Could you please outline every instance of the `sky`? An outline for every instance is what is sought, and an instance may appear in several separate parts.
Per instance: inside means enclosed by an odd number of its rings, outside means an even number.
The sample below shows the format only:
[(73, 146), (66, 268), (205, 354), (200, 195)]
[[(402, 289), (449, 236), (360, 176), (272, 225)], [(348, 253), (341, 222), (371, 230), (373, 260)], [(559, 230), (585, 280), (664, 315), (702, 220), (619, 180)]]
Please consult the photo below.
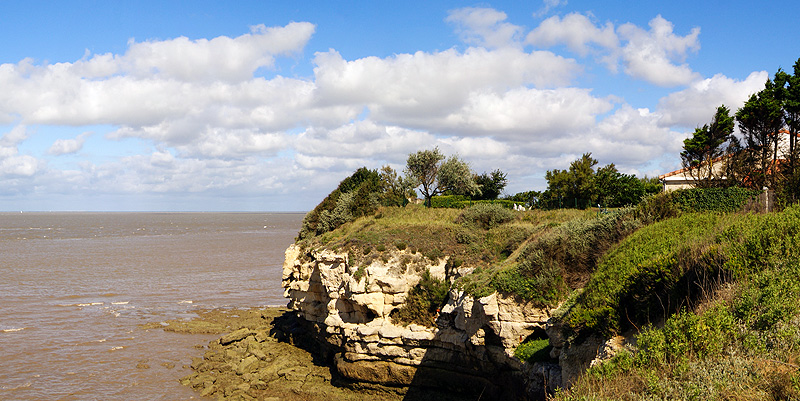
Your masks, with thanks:
[(402, 172), (408, 154), (433, 147), (467, 161), (477, 174), (499, 169), (508, 175), (507, 194), (546, 188), (545, 171), (568, 168), (570, 162), (589, 152), (602, 166), (613, 162), (623, 173), (653, 177), (679, 168), (683, 140), (712, 118), (715, 109), (723, 104), (735, 111), (780, 68), (790, 71), (800, 55), (800, 26), (792, 20), (800, 11), (800, 2), (780, 0), (758, 5), (752, 2), (656, 1), (647, 2), (562, 0), (467, 2), (446, 1), (366, 2), (343, 1), (72, 1), (67, 2), (33, 1), (0, 3), (0, 211), (308, 211), (359, 167), (378, 169), (386, 164)]

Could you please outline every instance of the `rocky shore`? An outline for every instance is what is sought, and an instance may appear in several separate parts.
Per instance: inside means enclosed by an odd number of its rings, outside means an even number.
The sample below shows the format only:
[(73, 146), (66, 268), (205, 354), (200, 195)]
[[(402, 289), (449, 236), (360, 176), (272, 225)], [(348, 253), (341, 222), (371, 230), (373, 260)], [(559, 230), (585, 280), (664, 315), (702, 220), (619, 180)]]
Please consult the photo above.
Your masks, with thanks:
[(304, 322), (287, 308), (264, 308), (200, 311), (197, 318), (190, 320), (176, 320), (142, 326), (144, 328), (157, 328), (180, 333), (196, 333), (221, 334), (220, 338), (206, 345), (204, 354), (193, 359), (191, 366), (193, 373), (181, 379), (181, 383), (194, 389), (203, 397), (221, 400), (294, 400), (317, 401), (345, 400), (349, 401), (374, 400), (384, 401), (415, 400), (462, 400), (459, 396), (438, 391), (385, 386), (351, 381), (343, 377), (328, 363), (330, 355), (311, 334)]

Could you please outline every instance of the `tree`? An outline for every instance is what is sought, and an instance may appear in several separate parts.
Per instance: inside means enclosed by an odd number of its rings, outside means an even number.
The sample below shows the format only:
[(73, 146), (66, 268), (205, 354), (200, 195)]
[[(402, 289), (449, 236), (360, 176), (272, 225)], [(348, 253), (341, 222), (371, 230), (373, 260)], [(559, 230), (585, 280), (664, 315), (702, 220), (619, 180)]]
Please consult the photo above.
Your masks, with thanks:
[(421, 188), (421, 193), (425, 200), (425, 205), (430, 207), (432, 197), (439, 193), (439, 191), (437, 179), (441, 163), (445, 158), (440, 152), (437, 146), (432, 150), (423, 150), (410, 154), (407, 159), (406, 172), (406, 176), (413, 177)]
[(780, 104), (775, 97), (775, 91), (773, 82), (768, 79), (765, 88), (756, 94), (752, 95), (742, 108), (737, 111), (736, 118), (745, 141), (745, 149), (740, 153), (745, 162), (740, 164), (746, 168), (745, 174), (740, 174), (743, 180), (741, 184), (755, 188), (760, 188), (766, 186), (773, 186), (774, 182), (773, 172), (777, 153), (778, 134), (783, 124), (783, 118)]
[(473, 177), (479, 187), (481, 194), (476, 198), (482, 200), (490, 200), (497, 199), (504, 189), (507, 184), (507, 177), (505, 173), (498, 169), (497, 169), (489, 173), (484, 172), (483, 174)]
[(406, 175), (415, 182), (417, 186), (421, 186), (420, 190), (425, 200), (425, 205), (430, 207), (432, 197), (443, 193), (472, 196), (480, 193), (480, 189), (474, 179), (474, 174), (467, 163), (461, 160), (456, 156), (452, 156), (445, 161), (445, 156), (441, 154), (437, 147), (432, 150), (424, 150), (410, 154), (407, 160)]
[(797, 142), (797, 136), (800, 132), (800, 57), (793, 66), (793, 75), (779, 69), (774, 78), (775, 97), (781, 106), (783, 113), (783, 117), (789, 138), (788, 148), (785, 153), (786, 163), (782, 168), (784, 196), (790, 201), (794, 201), (800, 198), (800, 167), (797, 160), (800, 156), (800, 146)]
[(600, 204), (606, 207), (620, 207), (638, 203), (645, 194), (645, 187), (643, 181), (632, 175), (624, 174), (619, 172), (613, 163), (596, 170), (594, 178), (594, 185), (595, 191), (593, 195), (592, 201)]
[(681, 153), (682, 164), (694, 181), (696, 187), (706, 188), (719, 185), (724, 169), (714, 167), (719, 163), (719, 158), (724, 155), (725, 151), (723, 144), (729, 143), (733, 139), (734, 119), (730, 115), (730, 110), (723, 105), (718, 107), (711, 124), (706, 124), (701, 128), (697, 128), (692, 137), (684, 140), (684, 149)]
[(383, 194), (382, 203), (386, 206), (405, 206), (408, 202), (408, 198), (415, 197), (414, 188), (418, 185), (413, 178), (400, 175), (390, 166), (386, 165), (381, 168), (380, 173)]
[(568, 170), (560, 170), (556, 169), (547, 171), (545, 177), (548, 183), (548, 187), (547, 191), (552, 199), (558, 199), (568, 205), (573, 204), (577, 207), (583, 209), (587, 207), (591, 201), (594, 190), (594, 166), (599, 162), (592, 158), (590, 153), (586, 153), (580, 158), (572, 162)]
[(467, 163), (461, 160), (456, 156), (450, 156), (440, 167), (437, 176), (438, 181), (441, 192), (452, 195), (477, 196), (481, 195), (481, 190), (474, 178), (474, 174)]

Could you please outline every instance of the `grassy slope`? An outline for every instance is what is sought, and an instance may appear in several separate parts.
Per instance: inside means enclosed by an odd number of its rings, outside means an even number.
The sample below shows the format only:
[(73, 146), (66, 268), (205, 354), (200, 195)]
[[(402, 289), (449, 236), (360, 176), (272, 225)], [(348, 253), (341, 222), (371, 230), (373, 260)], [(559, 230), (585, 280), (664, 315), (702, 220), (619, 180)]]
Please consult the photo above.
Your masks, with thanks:
[(575, 333), (590, 331), (612, 334), (631, 329), (641, 329), (638, 352), (621, 354), (617, 358), (590, 371), (570, 392), (557, 395), (562, 400), (591, 399), (780, 399), (800, 397), (800, 283), (800, 208), (769, 215), (689, 213), (670, 219), (658, 204), (648, 208), (629, 209), (610, 215), (576, 211), (532, 212), (516, 213), (515, 219), (488, 230), (459, 220), (460, 210), (413, 207), (381, 209), (375, 216), (358, 219), (333, 231), (300, 243), (349, 252), (358, 259), (374, 258), (393, 248), (414, 250), (433, 259), (449, 256), (451, 261), (476, 270), (456, 283), (469, 292), (479, 296), (497, 289), (552, 306), (565, 299), (573, 288), (585, 287), (562, 317)]
[[(568, 392), (558, 395), (559, 400), (611, 399), (800, 399), (800, 257), (800, 208), (796, 207), (771, 215), (716, 214), (688, 214), (643, 228), (607, 254), (584, 291), (565, 318), (576, 329), (616, 332), (633, 323), (643, 327), (638, 339), (639, 350), (629, 353), (622, 353), (609, 362), (594, 368)], [(672, 306), (664, 306), (662, 302), (671, 297)], [(665, 321), (658, 319), (665, 312), (671, 316)]]

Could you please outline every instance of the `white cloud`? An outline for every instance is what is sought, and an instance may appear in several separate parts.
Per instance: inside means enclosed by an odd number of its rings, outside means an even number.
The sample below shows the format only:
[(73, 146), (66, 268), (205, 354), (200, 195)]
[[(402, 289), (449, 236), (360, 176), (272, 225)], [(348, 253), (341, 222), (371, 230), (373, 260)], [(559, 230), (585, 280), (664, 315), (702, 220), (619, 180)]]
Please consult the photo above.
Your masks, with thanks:
[(651, 112), (646, 109), (636, 109), (628, 105), (624, 105), (598, 124), (596, 128), (589, 132), (585, 139), (596, 158), (613, 162), (625, 168), (630, 168), (647, 163), (666, 154), (678, 154), (686, 137), (684, 133), (674, 131), (669, 128), (659, 126), (660, 114)]
[(688, 84), (700, 78), (685, 61), (689, 53), (698, 51), (700, 47), (699, 39), (700, 29), (695, 27), (685, 36), (675, 35), (673, 24), (659, 15), (649, 21), (649, 31), (630, 22), (615, 28), (611, 22), (607, 22), (603, 25), (596, 25), (588, 16), (578, 13), (572, 13), (562, 18), (555, 16), (548, 18), (527, 35), (526, 42), (539, 47), (549, 47), (564, 45), (571, 51), (581, 56), (592, 53), (613, 72), (617, 71), (620, 61), (626, 74), (659, 86), (670, 87)]
[(569, 2), (566, 0), (544, 0), (543, 3), (544, 3), (543, 7), (533, 14), (534, 17), (540, 17), (547, 14), (553, 9), (557, 7), (566, 5)]
[(687, 36), (680, 36), (673, 33), (673, 24), (659, 15), (649, 22), (650, 31), (646, 31), (630, 22), (617, 28), (621, 39), (628, 42), (622, 48), (622, 58), (626, 73), (636, 78), (643, 79), (656, 85), (668, 87), (687, 84), (699, 78), (699, 74), (692, 71), (688, 64), (683, 63), (688, 53), (697, 51), (700, 47), (698, 37), (700, 32), (700, 28), (693, 28)]
[(48, 150), (48, 153), (56, 156), (60, 155), (76, 153), (81, 150), (85, 142), (91, 134), (90, 132), (85, 132), (72, 139), (57, 139), (51, 146)]
[(480, 136), (489, 135), (506, 140), (530, 140), (537, 137), (550, 136), (555, 132), (566, 135), (588, 129), (596, 123), (595, 116), (610, 111), (614, 104), (608, 99), (600, 99), (593, 97), (588, 89), (570, 88), (548, 89), (541, 90), (536, 89), (517, 88), (501, 92), (477, 91), (469, 94), (462, 108), (428, 124), (439, 130), (463, 135)]
[(468, 7), (450, 11), (446, 20), (456, 25), (456, 31), (464, 42), (471, 45), (490, 48), (499, 48), (509, 46), (519, 46), (519, 40), (522, 34), (522, 28), (518, 26), (505, 22), (507, 15), (503, 12), (488, 8), (481, 8)]
[(371, 57), (350, 61), (345, 60), (335, 51), (317, 54), (315, 72), (318, 100), (321, 105), (355, 105), (357, 111), (367, 106), (372, 119), (415, 128), (424, 128), (427, 121), (439, 119), (461, 109), (471, 93), (477, 91), (503, 91), (521, 86), (550, 87), (568, 84), (580, 69), (575, 62), (547, 52), (525, 53), (518, 49), (506, 48), (492, 51), (482, 48), (469, 48), (463, 54), (452, 49), (435, 53), (402, 54), (383, 59)]
[(691, 128), (701, 126), (711, 121), (717, 107), (723, 104), (729, 108), (732, 115), (743, 105), (750, 95), (763, 89), (769, 75), (766, 71), (752, 72), (745, 80), (737, 80), (718, 74), (706, 79), (694, 82), (686, 89), (672, 93), (659, 100), (658, 110), (663, 116), (660, 122), (661, 126), (669, 126), (678, 125)]
[[(30, 155), (23, 155), (19, 154), (18, 145), (27, 139), (29, 134), (25, 126), (19, 125), (0, 137), (0, 180), (6, 187), (0, 191), (2, 193), (9, 191), (11, 186), (15, 186), (19, 184), (16, 178), (33, 176), (43, 168), (43, 162)], [(12, 179), (11, 184), (6, 180)]]
[(612, 22), (607, 22), (603, 27), (597, 26), (586, 16), (578, 13), (571, 13), (562, 18), (556, 15), (545, 20), (527, 35), (526, 42), (535, 46), (547, 48), (562, 44), (566, 45), (568, 49), (582, 56), (586, 56), (594, 44), (600, 48), (613, 51), (619, 47), (619, 41)]
[(205, 39), (191, 40), (185, 37), (166, 40), (151, 40), (140, 42), (130, 39), (126, 54), (119, 56), (104, 54), (82, 60), (70, 66), (77, 74), (91, 78), (106, 77), (120, 73), (125, 73), (140, 78), (156, 76), (165, 79), (173, 79), (186, 82), (197, 81), (215, 81), (219, 80), (237, 82), (250, 79), (258, 68), (274, 66), (274, 56), (295, 54), (305, 46), (315, 29), (314, 25), (306, 22), (294, 22), (282, 27), (267, 27), (260, 25), (252, 27), (250, 33), (233, 38), (221, 36), (209, 40)]

